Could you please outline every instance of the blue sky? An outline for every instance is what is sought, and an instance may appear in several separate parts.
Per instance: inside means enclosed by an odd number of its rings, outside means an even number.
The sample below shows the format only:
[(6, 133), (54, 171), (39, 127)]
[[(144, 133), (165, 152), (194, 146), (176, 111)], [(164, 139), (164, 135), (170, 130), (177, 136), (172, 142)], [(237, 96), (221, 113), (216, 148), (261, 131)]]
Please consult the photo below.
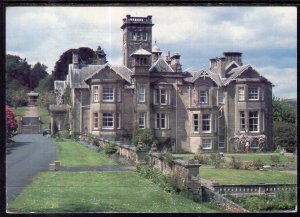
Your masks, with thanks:
[(113, 64), (122, 64), (122, 31), (120, 27), (126, 14), (134, 16), (153, 15), (153, 45), (155, 39), (165, 56), (168, 51), (172, 54), (176, 52), (180, 53), (183, 70), (190, 67), (197, 68), (209, 68), (209, 59), (222, 56), (223, 51), (238, 51), (243, 53), (243, 64), (250, 64), (260, 73), (270, 80), (275, 86), (273, 90), (274, 95), (283, 98), (297, 98), (297, 7), (34, 7), (6, 7), (6, 53), (18, 55), (33, 65), (38, 61), (48, 66), (48, 74), (52, 71), (56, 61), (63, 52), (72, 48), (89, 47), (95, 50), (99, 45), (106, 51), (108, 61)]

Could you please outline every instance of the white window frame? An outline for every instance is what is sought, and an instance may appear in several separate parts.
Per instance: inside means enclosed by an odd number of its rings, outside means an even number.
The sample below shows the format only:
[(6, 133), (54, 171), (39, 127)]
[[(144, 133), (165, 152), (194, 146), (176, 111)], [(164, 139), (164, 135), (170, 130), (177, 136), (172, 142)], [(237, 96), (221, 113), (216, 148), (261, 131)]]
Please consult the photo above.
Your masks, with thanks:
[[(169, 113), (156, 113), (155, 118), (155, 129), (169, 129)], [(163, 120), (164, 121), (164, 125), (166, 126), (162, 127)]]
[[(212, 139), (203, 138), (202, 141), (202, 149), (205, 150), (211, 150), (212, 148)], [(209, 146), (206, 145), (209, 144)]]
[[(240, 132), (245, 132), (246, 130), (246, 112), (244, 111), (239, 111), (239, 128)], [(244, 127), (243, 131), (242, 129), (242, 125), (245, 126)], [(244, 119), (244, 123), (242, 124), (242, 119), (243, 121)], [(243, 118), (241, 114), (243, 113)]]
[(144, 86), (140, 86), (138, 90), (138, 102), (145, 102), (145, 87)]
[[(208, 104), (208, 90), (200, 90), (199, 93), (199, 103), (202, 104)], [(204, 101), (200, 101), (203, 99), (204, 99)]]
[[(102, 129), (114, 129), (114, 115), (113, 113), (105, 112), (106, 113), (102, 113)], [(113, 126), (109, 126), (108, 123), (111, 123), (112, 125)], [(104, 120), (107, 119), (110, 118), (110, 120)]]
[[(160, 88), (158, 89), (154, 89), (154, 104), (157, 105), (169, 105), (170, 103), (170, 93), (169, 89), (164, 88)], [(166, 96), (165, 97), (165, 102), (162, 102), (162, 95)], [(161, 93), (164, 92), (164, 94)]]
[(139, 125), (139, 129), (145, 129), (146, 117), (146, 113), (145, 112), (141, 112), (140, 114), (139, 112), (139, 123), (138, 121)]
[(198, 133), (199, 131), (199, 114), (194, 113), (193, 116), (193, 131), (194, 133)]
[(93, 86), (93, 92), (92, 90), (93, 96), (93, 102), (99, 102), (99, 86)]
[[(259, 112), (257, 111), (249, 111), (248, 116), (248, 126), (249, 132), (259, 132)], [(250, 124), (252, 124), (254, 126), (256, 125), (257, 126), (257, 130), (251, 130)], [(254, 113), (255, 112), (257, 113), (257, 117), (251, 116), (250, 117), (250, 113)], [(251, 123), (250, 119), (254, 119), (254, 120), (256, 119), (257, 120), (256, 124), (252, 123), (254, 124)]]
[(117, 129), (121, 129), (121, 114), (120, 113), (116, 113), (116, 127)]
[(240, 86), (239, 88), (238, 86), (238, 101), (245, 101), (245, 87), (244, 86)]
[(257, 87), (248, 87), (248, 100), (252, 101), (256, 101), (259, 100), (259, 88)]
[[(202, 123), (201, 121), (202, 125), (202, 132), (205, 133), (210, 133), (211, 131), (211, 117), (212, 115), (207, 113), (206, 114), (202, 114)], [(205, 125), (206, 126), (208, 126), (204, 124), (204, 122), (206, 123), (207, 121), (209, 129), (210, 130), (203, 130)], [(208, 115), (208, 118), (204, 118), (205, 115)]]
[[(98, 130), (99, 128), (99, 113), (97, 112), (93, 112), (93, 128), (94, 130)], [(97, 122), (97, 126), (96, 124)]]
[(220, 104), (224, 104), (224, 96), (225, 94), (223, 89), (219, 89), (218, 92), (218, 103)]
[[(102, 96), (102, 101), (105, 102), (113, 102), (114, 100), (114, 88), (112, 87), (103, 87)], [(109, 90), (109, 92), (104, 91), (106, 90)], [(111, 91), (112, 89), (112, 93)]]

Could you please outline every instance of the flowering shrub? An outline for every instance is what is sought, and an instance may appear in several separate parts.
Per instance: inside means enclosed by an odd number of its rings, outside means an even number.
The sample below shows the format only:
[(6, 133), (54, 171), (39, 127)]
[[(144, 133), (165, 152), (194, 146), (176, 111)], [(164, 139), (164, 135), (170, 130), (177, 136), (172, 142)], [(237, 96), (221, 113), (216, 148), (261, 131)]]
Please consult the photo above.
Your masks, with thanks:
[(15, 116), (12, 110), (9, 106), (6, 106), (6, 134), (7, 138), (9, 138), (13, 136), (14, 135), (15, 135), (18, 125), (17, 126), (17, 121), (15, 120)]
[(237, 133), (231, 138), (236, 146), (235, 147), (236, 151), (244, 151), (245, 149), (245, 148), (247, 141), (249, 145), (252, 143), (257, 143), (258, 145), (259, 151), (263, 150), (265, 147), (265, 146), (267, 139), (266, 135), (260, 134), (262, 135), (250, 135)]

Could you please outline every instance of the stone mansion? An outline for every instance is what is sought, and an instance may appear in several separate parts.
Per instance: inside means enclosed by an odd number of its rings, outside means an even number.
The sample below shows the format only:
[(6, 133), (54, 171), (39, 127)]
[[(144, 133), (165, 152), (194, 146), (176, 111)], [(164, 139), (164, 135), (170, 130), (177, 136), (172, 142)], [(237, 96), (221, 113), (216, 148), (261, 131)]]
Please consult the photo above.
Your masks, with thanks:
[[(191, 69), (183, 70), (178, 52), (173, 55), (162, 56), (162, 52), (156, 43), (152, 45), (152, 16), (142, 17), (134, 17), (127, 15), (121, 26), (123, 37), (123, 65), (111, 65), (106, 60), (106, 55), (100, 46), (95, 52), (96, 56), (95, 64), (84, 64), (79, 62), (79, 57), (77, 53), (73, 53), (73, 62), (69, 66), (69, 71), (65, 83), (71, 87), (71, 98), (74, 115), (71, 122), (71, 131), (85, 132), (102, 137), (127, 142), (132, 138), (135, 129), (151, 129), (156, 139), (161, 142), (171, 141), (176, 152), (222, 151), (227, 152), (234, 149), (231, 139), (236, 133), (251, 135), (267, 135), (266, 149), (273, 149), (272, 83), (262, 76), (250, 65), (243, 64), (241, 52), (224, 52), (222, 57), (210, 59), (210, 69), (195, 70)], [(254, 149), (259, 145), (254, 142), (249, 145)], [(55, 82), (55, 88), (59, 89), (59, 82)]]

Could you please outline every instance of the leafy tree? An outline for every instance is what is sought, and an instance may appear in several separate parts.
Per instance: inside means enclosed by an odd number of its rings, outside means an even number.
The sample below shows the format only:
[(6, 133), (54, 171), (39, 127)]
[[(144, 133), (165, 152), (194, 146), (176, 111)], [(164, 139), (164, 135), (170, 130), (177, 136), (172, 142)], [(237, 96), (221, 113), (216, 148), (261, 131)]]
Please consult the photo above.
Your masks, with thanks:
[(56, 80), (65, 80), (67, 73), (68, 75), (68, 70), (69, 64), (73, 63), (72, 62), (72, 56), (74, 51), (78, 51), (79, 58), (79, 62), (89, 64), (91, 64), (93, 60), (94, 55), (94, 51), (91, 49), (87, 47), (81, 47), (78, 49), (70, 49), (66, 51), (61, 55), (59, 59), (56, 63), (54, 69), (53, 73), (52, 71), (53, 79)]
[(287, 100), (278, 98), (273, 96), (272, 105), (273, 103), (273, 120), (276, 121), (280, 121), (292, 123), (296, 123), (296, 112)]
[(31, 71), (30, 78), (30, 89), (35, 89), (39, 84), (40, 80), (46, 78), (48, 74), (46, 70), (47, 68), (48, 67), (38, 62), (33, 67)]
[(7, 93), (10, 100), (10, 105), (12, 105), (14, 107), (22, 106), (26, 106), (28, 102), (28, 100), (27, 91), (25, 89), (22, 89), (18, 90), (9, 90), (8, 93)]
[(46, 77), (40, 80), (39, 81), (38, 88), (37, 86), (36, 91), (40, 93), (41, 92), (46, 92), (53, 91), (54, 89), (54, 83), (53, 76), (51, 75), (47, 75)]
[(9, 106), (6, 106), (6, 138), (11, 138), (15, 133), (17, 129), (18, 125), (17, 124), (17, 120), (16, 122), (15, 116), (12, 110)]
[(287, 148), (287, 151), (293, 151), (293, 150), (297, 145), (297, 140), (296, 135), (297, 131), (296, 130), (296, 126), (294, 123), (290, 123), (281, 121), (274, 121), (274, 141), (276, 146), (284, 147)]
[(37, 104), (40, 106), (42, 106), (46, 108), (47, 108), (48, 112), (49, 113), (50, 113), (49, 109), (49, 105), (52, 104), (56, 104), (56, 98), (54, 93), (52, 92), (42, 92), (38, 94), (40, 95), (39, 96), (37, 100)]
[(133, 138), (132, 143), (136, 146), (141, 139), (142, 144), (143, 143), (149, 147), (151, 147), (151, 146), (153, 142), (154, 137), (152, 131), (149, 129), (138, 129), (135, 134)]

